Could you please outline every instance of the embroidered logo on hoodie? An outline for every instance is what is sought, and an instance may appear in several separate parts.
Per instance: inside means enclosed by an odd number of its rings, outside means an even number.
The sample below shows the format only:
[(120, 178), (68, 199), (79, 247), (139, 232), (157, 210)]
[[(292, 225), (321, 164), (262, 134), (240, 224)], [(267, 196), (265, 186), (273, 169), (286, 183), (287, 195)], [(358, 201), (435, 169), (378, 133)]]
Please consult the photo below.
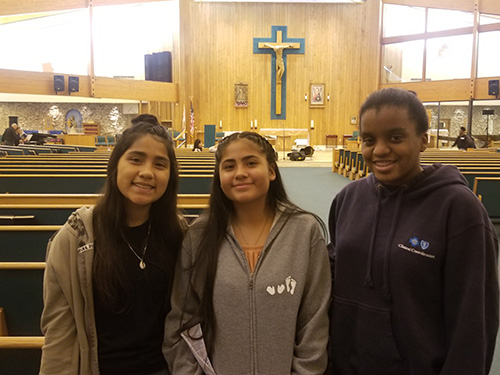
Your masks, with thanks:
[(290, 276), (288, 276), (285, 280), (285, 284), (280, 284), (275, 287), (275, 286), (271, 285), (266, 288), (266, 291), (271, 295), (275, 295), (276, 293), (281, 294), (286, 290), (286, 291), (292, 295), (294, 294), (295, 289), (297, 282)]
[[(409, 247), (399, 243), (398, 247), (402, 249), (422, 256), (434, 259), (436, 255), (429, 254), (424, 251), (428, 249), (430, 245), (429, 241), (421, 240), (417, 237), (413, 237), (409, 239), (409, 243), (410, 243), (412, 247)], [(420, 248), (422, 250), (417, 250)]]
[(416, 237), (411, 237), (409, 241), (411, 245), (418, 248), (419, 246), (422, 250), (426, 250), (429, 246), (429, 242), (422, 240), (420, 240)]

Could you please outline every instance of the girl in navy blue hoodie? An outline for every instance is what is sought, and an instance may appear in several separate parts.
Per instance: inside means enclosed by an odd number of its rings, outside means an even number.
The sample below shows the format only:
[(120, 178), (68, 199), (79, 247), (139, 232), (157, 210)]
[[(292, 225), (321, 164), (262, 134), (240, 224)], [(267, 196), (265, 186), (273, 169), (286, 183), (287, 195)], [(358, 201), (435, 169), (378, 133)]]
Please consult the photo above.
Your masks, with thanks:
[(388, 375), (466, 374), (475, 375), (488, 374), (493, 357), (499, 317), (499, 293), (497, 269), (498, 243), (494, 228), (483, 206), (468, 187), (464, 178), (455, 167), (442, 165), (420, 166), (420, 153), (426, 149), (428, 120), (424, 106), (412, 92), (388, 87), (369, 96), (360, 109), (360, 131), (363, 157), (372, 172), (368, 177), (349, 184), (335, 198), (330, 209), (329, 226), (331, 238), (330, 251), (333, 275), (333, 302), (331, 308), (330, 370), (337, 375), (353, 374)]

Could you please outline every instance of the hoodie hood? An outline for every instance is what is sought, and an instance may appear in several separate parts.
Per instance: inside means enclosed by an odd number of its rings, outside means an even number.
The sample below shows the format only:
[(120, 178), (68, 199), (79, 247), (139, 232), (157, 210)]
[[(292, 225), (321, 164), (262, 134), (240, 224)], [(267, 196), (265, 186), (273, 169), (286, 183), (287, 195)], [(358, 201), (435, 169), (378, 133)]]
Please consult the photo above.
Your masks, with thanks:
[(436, 163), (432, 165), (422, 165), (423, 170), (420, 174), (406, 184), (398, 187), (386, 187), (375, 178), (374, 174), (370, 174), (367, 178), (367, 180), (373, 187), (376, 193), (379, 187), (385, 191), (384, 195), (389, 195), (402, 191), (410, 197), (413, 198), (417, 198), (420, 196), (426, 195), (444, 186), (448, 186), (452, 184), (459, 184), (467, 186), (467, 181), (465, 178), (455, 166)]

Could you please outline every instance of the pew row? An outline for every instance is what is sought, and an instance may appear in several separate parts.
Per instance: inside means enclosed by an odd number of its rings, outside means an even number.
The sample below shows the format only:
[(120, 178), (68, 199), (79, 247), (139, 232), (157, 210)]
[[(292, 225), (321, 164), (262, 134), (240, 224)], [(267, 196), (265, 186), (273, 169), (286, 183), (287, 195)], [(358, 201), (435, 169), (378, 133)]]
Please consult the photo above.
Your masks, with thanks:
[[(89, 194), (98, 193), (102, 188), (106, 179), (106, 174), (0, 174), (0, 193), (65, 193), (72, 194), (85, 193)], [(186, 194), (208, 194), (210, 191), (210, 186), (213, 179), (213, 174), (183, 174), (179, 176), (179, 193)]]
[(473, 189), (474, 194), (476, 194), (483, 204), (487, 211), (489, 216), (494, 223), (500, 223), (500, 173), (497, 177), (475, 177)]

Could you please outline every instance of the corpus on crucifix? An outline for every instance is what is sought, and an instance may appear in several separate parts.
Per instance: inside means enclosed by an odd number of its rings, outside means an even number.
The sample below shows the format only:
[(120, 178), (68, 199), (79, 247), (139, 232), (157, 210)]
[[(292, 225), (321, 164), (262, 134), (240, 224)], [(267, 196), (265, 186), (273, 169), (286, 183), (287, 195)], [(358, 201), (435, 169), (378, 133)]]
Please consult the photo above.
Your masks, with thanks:
[(263, 46), (274, 50), (276, 57), (276, 81), (277, 83), (281, 83), (281, 79), (285, 71), (285, 67), (283, 57), (283, 50), (287, 48), (294, 48), (292, 44), (287, 44), (267, 43), (263, 43)]

